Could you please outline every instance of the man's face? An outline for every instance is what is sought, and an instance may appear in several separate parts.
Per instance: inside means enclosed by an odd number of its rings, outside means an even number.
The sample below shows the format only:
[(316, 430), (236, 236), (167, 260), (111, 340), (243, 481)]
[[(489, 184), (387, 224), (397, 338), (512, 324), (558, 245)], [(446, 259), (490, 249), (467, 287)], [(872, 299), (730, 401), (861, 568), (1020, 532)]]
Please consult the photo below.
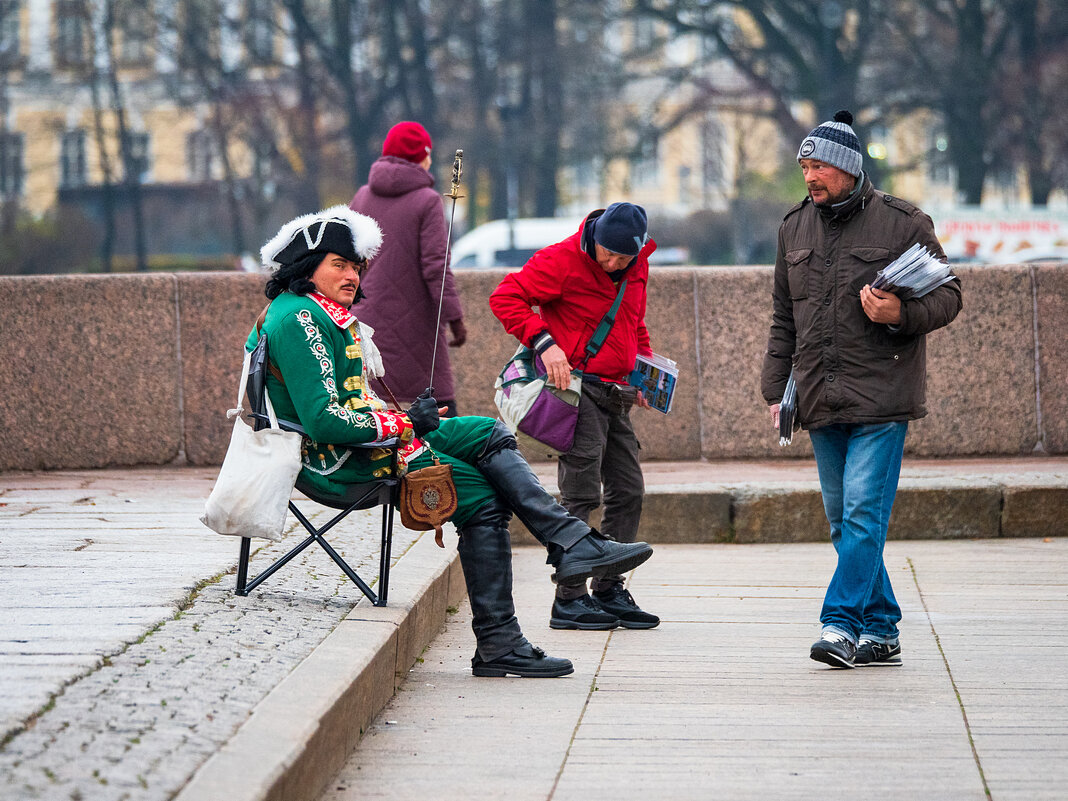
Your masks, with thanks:
[(341, 305), (347, 307), (353, 303), (360, 283), (361, 270), (366, 266), (366, 262), (354, 262), (334, 253), (329, 253), (312, 273), (311, 278), (319, 293)]
[(856, 178), (850, 174), (836, 167), (816, 159), (802, 158), (799, 162), (812, 201), (817, 205), (831, 205), (844, 201), (852, 191), (856, 183)]
[(596, 260), (601, 267), (608, 273), (613, 273), (623, 269), (635, 258), (635, 256), (616, 253), (605, 248), (599, 244), (595, 244)]

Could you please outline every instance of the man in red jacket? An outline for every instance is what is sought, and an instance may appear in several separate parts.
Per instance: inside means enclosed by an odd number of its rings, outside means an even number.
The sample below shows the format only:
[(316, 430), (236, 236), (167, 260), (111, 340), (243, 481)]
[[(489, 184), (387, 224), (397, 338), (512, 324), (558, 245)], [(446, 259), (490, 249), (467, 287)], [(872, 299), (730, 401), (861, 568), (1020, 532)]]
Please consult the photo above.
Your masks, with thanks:
[[(565, 509), (585, 523), (603, 500), (602, 533), (625, 544), (636, 540), (644, 493), (637, 441), (629, 415), (631, 405), (648, 406), (641, 393), (627, 383), (637, 354), (652, 354), (645, 322), (648, 257), (657, 245), (648, 237), (646, 213), (642, 207), (628, 203), (617, 203), (590, 213), (574, 236), (536, 252), (521, 270), (506, 277), (490, 296), (490, 308), (508, 332), (536, 351), (555, 386), (568, 386), (572, 369), (582, 369), (583, 387), (573, 448), (558, 458), (558, 481)], [(550, 619), (551, 628), (602, 630), (623, 626), (629, 628), (653, 628), (660, 618), (640, 609), (624, 586), (625, 576), (613, 575), (591, 580), (592, 595), (587, 593), (585, 582), (558, 585)], [(600, 351), (584, 365), (586, 344), (622, 289), (623, 298), (612, 327)]]
[[(382, 156), (371, 165), (368, 184), (359, 189), (348, 207), (377, 221), (383, 232), (382, 246), (363, 279), (362, 289), (367, 298), (360, 303), (360, 320), (374, 330), (374, 337), (390, 379), (389, 388), (402, 403), (412, 403), (430, 383), (430, 368), (434, 363), (434, 394), (452, 417), (457, 415), (454, 382), (447, 348), (462, 346), (467, 339), (462, 310), (451, 270), (445, 270), (447, 231), (441, 196), (434, 188), (434, 178), (430, 173), (432, 142), (427, 130), (417, 122), (405, 121), (392, 126), (383, 142)], [(453, 337), (447, 343), (443, 330), (435, 337), (439, 298), (443, 298), (440, 322), (448, 325)]]

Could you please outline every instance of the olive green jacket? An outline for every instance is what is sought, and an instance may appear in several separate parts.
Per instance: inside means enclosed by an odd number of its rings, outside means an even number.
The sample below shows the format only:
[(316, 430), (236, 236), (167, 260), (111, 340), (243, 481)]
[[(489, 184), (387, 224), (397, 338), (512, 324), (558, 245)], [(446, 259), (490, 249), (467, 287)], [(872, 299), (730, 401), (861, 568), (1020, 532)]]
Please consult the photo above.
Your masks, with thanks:
[(761, 375), (761, 391), (768, 404), (780, 402), (792, 364), (798, 388), (798, 418), (805, 429), (836, 423), (875, 423), (916, 419), (926, 415), (926, 334), (950, 323), (962, 307), (960, 281), (955, 279), (924, 296), (903, 301), (901, 322), (897, 327), (872, 322), (863, 311), (859, 295), (861, 288), (874, 280), (878, 272), (916, 242), (927, 247), (937, 258), (946, 259), (929, 216), (908, 202), (876, 190), (866, 176), (850, 199), (834, 210), (817, 208), (808, 197), (788, 211), (780, 228), (774, 277), (772, 322)]
[[(420, 451), (412, 448), (414, 432), (407, 414), (390, 411), (368, 388), (364, 366), (365, 346), (358, 321), (346, 309), (318, 295), (299, 296), (285, 291), (271, 302), (261, 329), (267, 336), (271, 371), (267, 379), (267, 389), (278, 418), (298, 423), (305, 429), (302, 452), (302, 475), (314, 488), (329, 494), (342, 494), (345, 486), (388, 475), (392, 453), (386, 448), (351, 448), (355, 445), (373, 445), (398, 436), (408, 447), (401, 447), (402, 461), (416, 457)], [(254, 348), (260, 335), (254, 327), (245, 345), (248, 350)]]

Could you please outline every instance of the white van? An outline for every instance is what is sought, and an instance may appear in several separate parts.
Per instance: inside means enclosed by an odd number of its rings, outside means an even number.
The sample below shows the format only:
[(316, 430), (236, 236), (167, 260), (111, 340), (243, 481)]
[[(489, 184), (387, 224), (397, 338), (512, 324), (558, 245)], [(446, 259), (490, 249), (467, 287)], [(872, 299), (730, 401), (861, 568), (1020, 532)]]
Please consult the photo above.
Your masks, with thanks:
[(578, 231), (583, 218), (522, 218), (511, 221), (505, 219), (488, 222), (473, 229), (453, 243), (450, 263), (453, 268), (469, 268), (480, 269), (522, 267), (536, 251), (565, 239)]

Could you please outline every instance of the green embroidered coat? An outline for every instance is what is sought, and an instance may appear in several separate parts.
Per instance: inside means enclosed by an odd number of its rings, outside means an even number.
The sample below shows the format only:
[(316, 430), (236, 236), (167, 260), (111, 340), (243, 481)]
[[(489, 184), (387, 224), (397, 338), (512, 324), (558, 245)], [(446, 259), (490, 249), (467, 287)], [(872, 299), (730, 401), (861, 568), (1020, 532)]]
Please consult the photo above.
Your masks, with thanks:
[[(412, 443), (413, 431), (407, 415), (386, 410), (385, 404), (367, 389), (364, 367), (364, 348), (357, 319), (341, 307), (320, 296), (299, 296), (285, 291), (271, 302), (261, 331), (267, 334), (272, 368), (266, 386), (278, 418), (298, 422), (306, 431), (302, 452), (304, 478), (323, 492), (340, 495), (345, 485), (368, 481), (388, 474), (391, 456), (389, 449), (355, 449), (346, 446), (372, 444), (399, 436), (404, 443)], [(251, 350), (259, 337), (254, 327), (245, 345)]]
[[(441, 461), (452, 465), (459, 507), (451, 520), (459, 527), (496, 494), (476, 466), (494, 422), (492, 418), (469, 416), (446, 419), (421, 442), (415, 436), (407, 413), (390, 411), (368, 386), (364, 359), (372, 345), (366, 338), (357, 319), (346, 309), (319, 295), (299, 296), (285, 291), (270, 303), (262, 329), (268, 336), (270, 362), (282, 380), (272, 370), (267, 379), (268, 392), (278, 418), (297, 422), (306, 430), (302, 452), (302, 476), (314, 487), (327, 494), (342, 495), (346, 485), (368, 481), (389, 473), (391, 454), (386, 448), (351, 448), (355, 444), (372, 445), (394, 437), (400, 437), (400, 470), (423, 468), (433, 463), (428, 444)], [(260, 334), (253, 327), (245, 346), (251, 351)]]

